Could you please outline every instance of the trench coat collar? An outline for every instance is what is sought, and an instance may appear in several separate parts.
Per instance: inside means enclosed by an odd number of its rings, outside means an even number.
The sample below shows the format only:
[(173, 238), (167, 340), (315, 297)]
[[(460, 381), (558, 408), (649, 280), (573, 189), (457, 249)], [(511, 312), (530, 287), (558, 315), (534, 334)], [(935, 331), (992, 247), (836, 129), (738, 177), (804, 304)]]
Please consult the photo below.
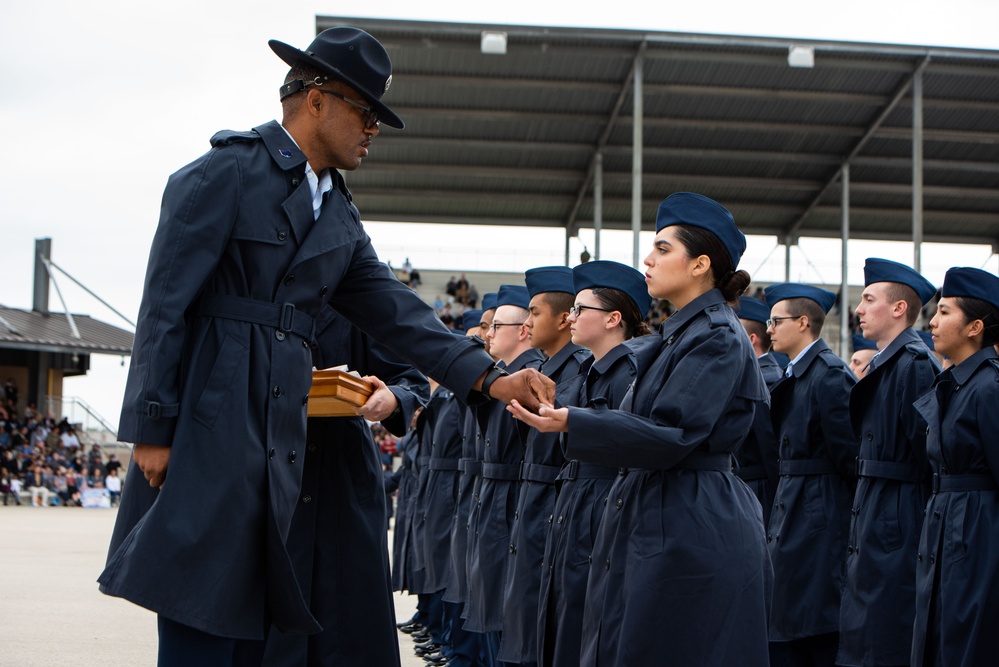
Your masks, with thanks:
[(873, 371), (875, 372), (887, 363), (888, 360), (893, 358), (897, 355), (909, 344), (913, 343), (924, 344), (918, 334), (910, 326), (899, 334), (882, 350), (877, 353)]
[[(962, 386), (966, 384), (980, 367), (985, 364), (990, 360), (999, 359), (994, 346), (990, 345), (984, 347), (974, 354), (960, 364), (954, 366), (949, 369), (951, 375), (954, 381), (957, 385)], [(944, 374), (942, 373), (936, 377), (940, 378)]]
[(597, 375), (603, 375), (621, 358), (633, 353), (631, 349), (626, 345), (622, 343), (609, 350), (602, 358), (596, 361), (592, 362), (591, 368), (591, 372)]
[(276, 165), (281, 169), (286, 171), (300, 167), (307, 162), (307, 158), (283, 127), (274, 119), (262, 125), (253, 128), (261, 137), (268, 151)]
[(726, 302), (719, 289), (712, 289), (693, 300), (666, 320), (661, 327), (661, 337), (669, 343), (675, 335), (703, 311), (715, 306), (725, 306)]
[(815, 342), (808, 350), (801, 359), (791, 365), (791, 375), (797, 379), (806, 373), (810, 366), (820, 353), (831, 350), (823, 338), (818, 338)]
[(524, 368), (530, 362), (543, 359), (543, 354), (539, 351), (533, 348), (530, 348), (519, 355), (508, 365), (504, 368), (508, 373), (512, 374)]
[(565, 345), (554, 355), (543, 362), (539, 370), (545, 375), (549, 377), (558, 373), (568, 360), (579, 351), (585, 349), (580, 346), (575, 344), (570, 341)]

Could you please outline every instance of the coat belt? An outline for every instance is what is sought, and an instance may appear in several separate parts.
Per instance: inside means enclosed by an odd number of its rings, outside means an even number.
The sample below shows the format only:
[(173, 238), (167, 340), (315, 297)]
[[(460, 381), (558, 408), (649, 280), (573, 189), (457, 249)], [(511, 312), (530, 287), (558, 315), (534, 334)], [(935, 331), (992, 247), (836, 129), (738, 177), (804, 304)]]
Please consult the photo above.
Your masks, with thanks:
[(577, 460), (571, 460), (561, 471), (557, 479), (565, 481), (570, 481), (580, 479), (612, 479), (618, 476), (619, 472), (619, 468), (611, 468), (597, 464), (581, 463)]
[(813, 459), (779, 460), (779, 471), (782, 476), (795, 476), (818, 475), (834, 474), (836, 470), (828, 460), (820, 458)]
[(458, 460), (458, 470), (466, 474), (473, 475), (480, 475), (482, 471), (482, 462), (474, 458), (463, 458)]
[(558, 477), (561, 471), (561, 467), (538, 464), (524, 463), (522, 467), (521, 480), (547, 484), (553, 484)]
[(440, 458), (432, 457), (429, 461), (429, 470), (434, 471), (434, 470), (441, 471), (455, 471), (459, 470), (459, 461), (456, 459)]
[(974, 491), (999, 491), (999, 486), (989, 474), (962, 474), (946, 475), (932, 474), (932, 490), (934, 494), (951, 492)]
[(200, 314), (204, 316), (236, 320), (272, 327), (283, 333), (294, 333), (312, 344), (315, 337), (315, 320), (306, 313), (297, 309), (295, 304), (288, 302), (281, 304), (250, 298), (216, 294), (205, 297), (201, 305)]
[(694, 451), (678, 463), (671, 469), (682, 470), (716, 471), (731, 472), (733, 467), (733, 459), (731, 454), (727, 453), (711, 453)]
[(753, 465), (751, 466), (744, 466), (735, 471), (738, 477), (747, 482), (767, 479), (767, 474), (765, 466), (761, 465)]
[(489, 463), (483, 462), (482, 467), (482, 477), (488, 479), (499, 480), (516, 481), (520, 481), (521, 464), (507, 464)]
[(923, 480), (918, 464), (914, 462), (899, 462), (857, 459), (857, 473), (859, 477), (869, 477), (886, 479), (910, 483), (917, 483)]

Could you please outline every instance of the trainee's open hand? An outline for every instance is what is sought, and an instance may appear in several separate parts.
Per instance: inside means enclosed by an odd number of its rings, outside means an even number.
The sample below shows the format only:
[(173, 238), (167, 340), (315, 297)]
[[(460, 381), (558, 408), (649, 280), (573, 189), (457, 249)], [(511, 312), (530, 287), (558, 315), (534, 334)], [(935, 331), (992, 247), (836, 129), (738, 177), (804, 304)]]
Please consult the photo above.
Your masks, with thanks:
[(539, 408), (538, 414), (527, 411), (518, 401), (514, 400), (508, 405), (507, 409), (513, 416), (539, 431), (546, 432), (568, 432), (568, 408), (555, 408), (550, 405), (542, 404)]
[(553, 405), (555, 393), (555, 384), (552, 380), (535, 369), (527, 368), (508, 376), (498, 378), (494, 381), (489, 390), (490, 396), (509, 404), (515, 400), (523, 407), (530, 411), (536, 412), (542, 404)]
[(132, 453), (133, 458), (152, 488), (161, 488), (164, 484), (172, 448), (168, 446), (157, 446), (141, 444), (135, 444)]
[(355, 409), (356, 413), (372, 422), (378, 422), (390, 416), (398, 406), (398, 400), (394, 393), (390, 390), (384, 382), (375, 376), (364, 376), (362, 379), (372, 384), (375, 389), (364, 405)]

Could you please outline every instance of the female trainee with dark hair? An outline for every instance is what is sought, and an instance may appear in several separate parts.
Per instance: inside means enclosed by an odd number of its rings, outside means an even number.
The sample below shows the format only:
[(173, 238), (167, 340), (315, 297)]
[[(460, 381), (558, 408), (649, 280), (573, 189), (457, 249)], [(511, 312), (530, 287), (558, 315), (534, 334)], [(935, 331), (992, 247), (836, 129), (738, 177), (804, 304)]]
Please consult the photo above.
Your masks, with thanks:
[(568, 431), (567, 457), (623, 469), (612, 485), (594, 544), (585, 601), (580, 665), (634, 667), (663, 663), (706, 666), (768, 665), (767, 610), (772, 575), (767, 554), (760, 504), (745, 484), (732, 472), (732, 455), (750, 431), (756, 406), (768, 398), (750, 343), (731, 305), (751, 282), (748, 273), (736, 270), (746, 242), (729, 212), (717, 202), (693, 193), (676, 193), (659, 205), (653, 251), (645, 258), (647, 290), (654, 297), (668, 299), (678, 311), (662, 324), (661, 334), (634, 341), (637, 380), (617, 411), (602, 407), (544, 408), (535, 416), (514, 404), (511, 411), (537, 429)]
[(916, 604), (911, 665), (958, 667), (999, 664), (999, 520), (999, 360), (994, 346), (999, 340), (999, 278), (976, 268), (951, 268), (946, 274), (937, 311), (930, 323), (935, 350), (949, 357), (955, 364), (938, 375), (931, 391), (913, 403), (928, 425), (927, 454), (933, 474), (932, 494), (928, 502), (917, 555)]
[[(538, 667), (575, 667), (579, 665), (583, 610), (593, 539), (604, 510), (604, 502), (612, 482), (618, 475), (618, 468), (571, 460), (562, 470), (558, 479), (560, 487), (548, 533), (542, 569), (538, 624)], [(627, 341), (651, 332), (644, 320), (651, 302), (642, 273), (629, 266), (613, 261), (590, 261), (574, 268), (572, 274), (576, 297), (568, 319), (574, 343), (590, 350), (592, 354), (565, 393), (564, 405), (588, 407), (603, 406), (614, 408), (621, 404), (636, 375), (635, 360)]]

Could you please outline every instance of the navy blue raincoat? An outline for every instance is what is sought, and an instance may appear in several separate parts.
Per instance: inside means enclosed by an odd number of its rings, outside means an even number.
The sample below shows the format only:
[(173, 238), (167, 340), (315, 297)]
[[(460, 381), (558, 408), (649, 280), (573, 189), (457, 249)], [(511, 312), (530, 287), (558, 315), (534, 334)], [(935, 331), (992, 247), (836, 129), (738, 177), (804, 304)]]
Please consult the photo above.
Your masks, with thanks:
[[(618, 476), (618, 468), (593, 464), (582, 464), (577, 460), (568, 463), (559, 476), (559, 490), (554, 509), (547, 521), (548, 530), (542, 567), (539, 604), (537, 660), (539, 667), (579, 667), (581, 636), (584, 603), (594, 538), (605, 508), (604, 503), (613, 480)], [(636, 377), (635, 360), (628, 343), (621, 343), (596, 362), (591, 358), (583, 365), (581, 372), (573, 382), (566, 405), (585, 407), (615, 407), (620, 405)]]
[(847, 575), (840, 615), (841, 636), (837, 664), (862, 667), (905, 664), (910, 658), (915, 597), (915, 558), (924, 512), (930, 489), (930, 476), (926, 455), (926, 422), (914, 408), (914, 401), (928, 391), (938, 370), (937, 362), (916, 332), (910, 328), (903, 331), (875, 358), (874, 367), (856, 384), (850, 398), (850, 414), (855, 434), (860, 440), (857, 489), (853, 505), (854, 515), (850, 528), (847, 561)]
[(767, 531), (767, 541), (774, 572), (774, 587), (770, 628), (770, 641), (789, 641), (838, 631), (848, 528), (851, 516), (858, 446), (849, 423), (849, 397), (856, 380), (850, 370), (822, 339), (818, 339), (791, 368), (792, 377), (784, 377), (774, 386), (771, 395), (771, 418), (779, 443), (781, 474)]
[(569, 408), (567, 456), (584, 462), (629, 468), (613, 483), (595, 540), (585, 603), (580, 664), (589, 667), (632, 667), (663, 664), (714, 666), (760, 666), (768, 664), (767, 621), (772, 574), (767, 553), (760, 504), (748, 487), (731, 471), (732, 455), (750, 430), (757, 405), (769, 399), (753, 350), (741, 324), (718, 290), (712, 290), (691, 301), (662, 324), (661, 335), (636, 340), (637, 384), (618, 410)]
[[(753, 426), (744, 443), (736, 452), (736, 458), (739, 465), (736, 473), (754, 492), (761, 503), (764, 519), (764, 525), (768, 525), (777, 485), (779, 452), (776, 438), (770, 416), (770, 410), (760, 405), (754, 417)], [(771, 389), (784, 375), (783, 369), (771, 353), (767, 353), (758, 358), (760, 369), (767, 387)]]
[[(483, 433), (482, 474), (473, 493), (474, 503), (470, 512), (467, 551), (467, 591), (464, 630), (480, 633), (502, 631), (505, 568), (510, 547), (510, 537), (527, 437), (530, 429), (507, 412), (505, 403), (494, 400), (476, 411)], [(544, 357), (539, 351), (532, 349), (524, 352), (507, 366), (507, 371), (513, 373), (527, 367), (538, 368)]]
[[(565, 461), (558, 433), (547, 433), (531, 430), (527, 441), (517, 508), (514, 513), (504, 595), (503, 633), (497, 657), (500, 662), (519, 663), (537, 662), (537, 635), (538, 601), (546, 536), (556, 497), (556, 479)], [(579, 374), (581, 364), (591, 356), (587, 350), (570, 342), (542, 364), (539, 370), (556, 383), (556, 405), (564, 405), (570, 386)]]
[(999, 439), (999, 359), (990, 345), (939, 376), (931, 392), (918, 399), (915, 406), (929, 425), (927, 451), (933, 474), (933, 494), (929, 499), (916, 560), (916, 607), (911, 663), (915, 667), (973, 667), (999, 664)]
[[(307, 664), (397, 664), (399, 652), (389, 568), (386, 524), (386, 503), (380, 454), (367, 423), (362, 417), (309, 418), (300, 502), (294, 513), (287, 546), (312, 614), (325, 630), (309, 637), (285, 633), (273, 627), (268, 635), (264, 663), (268, 665), (294, 667)], [(382, 378), (399, 402), (398, 411), (381, 422), (393, 434), (404, 436), (415, 410), (429, 399), (429, 383), (421, 374), (327, 308), (317, 338), (315, 366), (323, 368), (345, 364), (352, 370)]]
[(359, 327), (463, 396), (493, 361), (472, 343), (457, 341), (432, 312), (377, 259), (342, 177), (333, 171), (334, 187), (316, 222), (305, 172), (306, 158), (279, 124), (273, 121), (246, 133), (224, 132), (213, 137), (211, 151), (171, 176), (164, 194), (160, 222), (151, 248), (119, 430), (122, 441), (173, 447), (165, 484), (155, 497), (133, 483), (125, 488), (106, 567), (99, 579), (102, 592), (127, 599), (179, 623), (222, 637), (262, 640), (270, 621), (287, 632), (314, 633), (321, 629), (308, 608), (285, 544), (299, 498), (306, 437), (306, 398), (310, 390), (315, 319), (327, 303)]

